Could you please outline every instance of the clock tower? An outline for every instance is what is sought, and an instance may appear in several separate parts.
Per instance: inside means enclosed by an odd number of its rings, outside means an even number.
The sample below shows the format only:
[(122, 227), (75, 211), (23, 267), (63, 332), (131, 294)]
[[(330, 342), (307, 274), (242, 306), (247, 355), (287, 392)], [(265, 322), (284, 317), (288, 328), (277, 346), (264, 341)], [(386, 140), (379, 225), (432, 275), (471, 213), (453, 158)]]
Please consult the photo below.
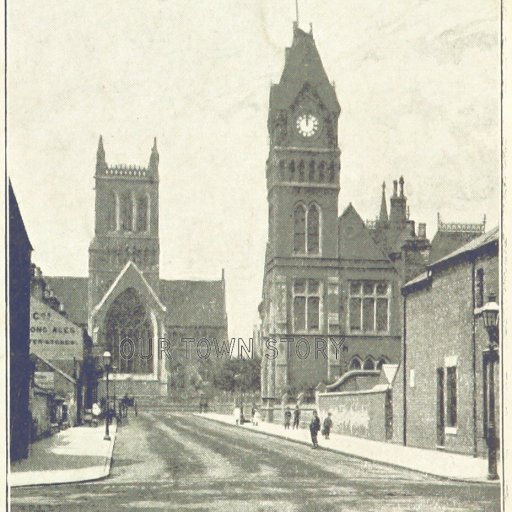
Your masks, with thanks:
[(309, 358), (297, 358), (295, 347), (298, 339), (307, 340), (312, 348), (316, 338), (339, 334), (338, 196), (340, 188), (340, 155), (337, 126), (340, 109), (333, 84), (329, 81), (316, 47), (312, 32), (303, 32), (295, 22), (291, 47), (286, 49), (284, 69), (279, 83), (271, 85), (269, 105), (268, 126), (270, 146), (266, 169), (269, 223), (263, 291), (262, 318), (263, 336), (268, 339), (294, 338), (295, 342), (279, 343), (277, 357), (262, 366), (263, 396), (270, 404), (286, 392), (290, 382), (308, 381), (317, 383), (329, 374), (338, 373), (337, 364), (329, 355), (324, 361), (316, 360), (312, 351)]

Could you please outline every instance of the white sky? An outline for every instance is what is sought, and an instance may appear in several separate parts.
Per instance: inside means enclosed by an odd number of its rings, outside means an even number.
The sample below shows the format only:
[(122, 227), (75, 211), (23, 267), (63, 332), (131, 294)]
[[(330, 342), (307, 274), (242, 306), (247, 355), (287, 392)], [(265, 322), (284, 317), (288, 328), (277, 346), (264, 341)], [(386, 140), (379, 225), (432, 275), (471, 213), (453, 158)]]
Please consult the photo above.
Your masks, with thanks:
[[(146, 1), (10, 0), (8, 7), (8, 168), (34, 249), (33, 259), (47, 275), (88, 275), (88, 245), (93, 235), (95, 153), (100, 132), (104, 137), (107, 162), (147, 165), (153, 136), (157, 136), (160, 155), (160, 209), (161, 277), (171, 279), (216, 279), (226, 268), (229, 335), (249, 338), (260, 298), (267, 229), (265, 162), (268, 154), (267, 113), (270, 81), (278, 82), (284, 63), (284, 48), (291, 43), (295, 4), (294, 0), (202, 0)], [(500, 116), (499, 0), (301, 0), (301, 26), (306, 30), (312, 21), (315, 39), (329, 78), (334, 81), (342, 111), (340, 120), (341, 170), (340, 214), (351, 201), (364, 219), (378, 214), (382, 180), (392, 189), (392, 180), (403, 174), (413, 220), (427, 223), (427, 234), (434, 237), (438, 210), (445, 221), (480, 222), (486, 212), (489, 228), (499, 223)]]

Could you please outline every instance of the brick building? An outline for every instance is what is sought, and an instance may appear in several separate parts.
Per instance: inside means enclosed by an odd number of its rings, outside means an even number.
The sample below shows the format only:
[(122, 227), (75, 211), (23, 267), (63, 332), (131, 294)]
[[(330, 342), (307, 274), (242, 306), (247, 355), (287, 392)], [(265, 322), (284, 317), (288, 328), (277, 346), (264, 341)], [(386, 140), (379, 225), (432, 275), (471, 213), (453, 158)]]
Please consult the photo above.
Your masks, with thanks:
[[(403, 289), (405, 322), (400, 382), (394, 388), (395, 411), (399, 414), (402, 403), (401, 434), (403, 442), (410, 446), (435, 449), (440, 448), (459, 453), (486, 456), (488, 393), (487, 379), (489, 364), (495, 364), (496, 382), (499, 383), (499, 364), (490, 362), (488, 349), (489, 337), (484, 327), (480, 312), (490, 293), (499, 291), (499, 232), (496, 228), (473, 239), (450, 253), (430, 262), (426, 271), (406, 284)], [(467, 231), (474, 231), (474, 227), (469, 227)], [(496, 398), (500, 394), (496, 388)]]
[(269, 412), (285, 391), (294, 396), (306, 390), (310, 393), (320, 381), (332, 382), (349, 369), (363, 368), (371, 370), (386, 363), (398, 363), (400, 358), (401, 319), (400, 288), (404, 282), (422, 271), (427, 261), (430, 246), (423, 223), (417, 227), (409, 218), (403, 178), (395, 182), (388, 215), (387, 202), (383, 188), (379, 216), (372, 222), (364, 222), (351, 203), (339, 217), (338, 204), (340, 188), (340, 150), (338, 140), (338, 123), (340, 108), (334, 86), (329, 80), (316, 47), (312, 32), (306, 33), (294, 24), (292, 46), (286, 49), (284, 69), (279, 83), (271, 85), (269, 104), (268, 126), (270, 145), (266, 169), (269, 226), (264, 269), (262, 300), (259, 310), (261, 319), (262, 395)]
[[(95, 179), (95, 234), (89, 249), (89, 277), (50, 277), (46, 279), (54, 293), (62, 300), (70, 320), (79, 325), (86, 325), (92, 340), (91, 353), (98, 366), (104, 350), (110, 350), (117, 372), (110, 377), (115, 381), (118, 395), (152, 396), (168, 394), (170, 360), (160, 350), (159, 339), (167, 340), (161, 348), (170, 348), (173, 343), (181, 347), (181, 337), (227, 339), (224, 272), (220, 280), (208, 281), (174, 281), (161, 279), (159, 271), (159, 156), (155, 139), (147, 167), (107, 164), (101, 136), (98, 145)], [(95, 392), (87, 400), (96, 400)], [(121, 343), (129, 338), (129, 344)]]
[(31, 420), (29, 408), (29, 391), (32, 367), (29, 355), (30, 300), (31, 258), (32, 249), (12, 186), (9, 181), (8, 195), (8, 211), (9, 215), (8, 234), (9, 245), (8, 266), (9, 316), (9, 424), (9, 447), (10, 459), (14, 461), (28, 456), (28, 448), (30, 440), (30, 430)]

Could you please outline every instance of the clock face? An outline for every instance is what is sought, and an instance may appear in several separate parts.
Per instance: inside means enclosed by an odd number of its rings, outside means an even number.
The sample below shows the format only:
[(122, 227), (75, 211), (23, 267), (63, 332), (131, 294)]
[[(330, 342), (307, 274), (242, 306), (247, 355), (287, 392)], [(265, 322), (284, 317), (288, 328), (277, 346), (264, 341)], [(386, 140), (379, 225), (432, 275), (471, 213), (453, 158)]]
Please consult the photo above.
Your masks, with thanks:
[(300, 135), (307, 138), (314, 136), (318, 132), (319, 126), (319, 122), (318, 118), (314, 115), (310, 113), (305, 113), (298, 116), (296, 123), (296, 127)]

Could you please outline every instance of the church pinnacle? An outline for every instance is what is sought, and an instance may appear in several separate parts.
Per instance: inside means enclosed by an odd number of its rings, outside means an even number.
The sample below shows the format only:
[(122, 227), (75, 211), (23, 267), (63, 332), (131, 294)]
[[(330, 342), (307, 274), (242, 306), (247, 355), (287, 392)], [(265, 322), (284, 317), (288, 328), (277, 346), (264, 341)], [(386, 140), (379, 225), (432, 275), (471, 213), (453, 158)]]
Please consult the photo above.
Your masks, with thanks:
[(159, 156), (157, 148), (157, 140), (155, 136), (154, 141), (154, 143), (151, 152), (151, 154), (149, 162), (149, 169), (150, 169), (156, 172), (158, 171), (159, 160)]
[(388, 217), (386, 201), (385, 188), (385, 182), (383, 182), (382, 187), (382, 194), (380, 211), (379, 220), (381, 222), (386, 222), (388, 221)]
[(102, 135), (100, 135), (98, 145), (97, 154), (97, 158), (96, 169), (98, 173), (106, 168), (105, 153), (103, 144)]

